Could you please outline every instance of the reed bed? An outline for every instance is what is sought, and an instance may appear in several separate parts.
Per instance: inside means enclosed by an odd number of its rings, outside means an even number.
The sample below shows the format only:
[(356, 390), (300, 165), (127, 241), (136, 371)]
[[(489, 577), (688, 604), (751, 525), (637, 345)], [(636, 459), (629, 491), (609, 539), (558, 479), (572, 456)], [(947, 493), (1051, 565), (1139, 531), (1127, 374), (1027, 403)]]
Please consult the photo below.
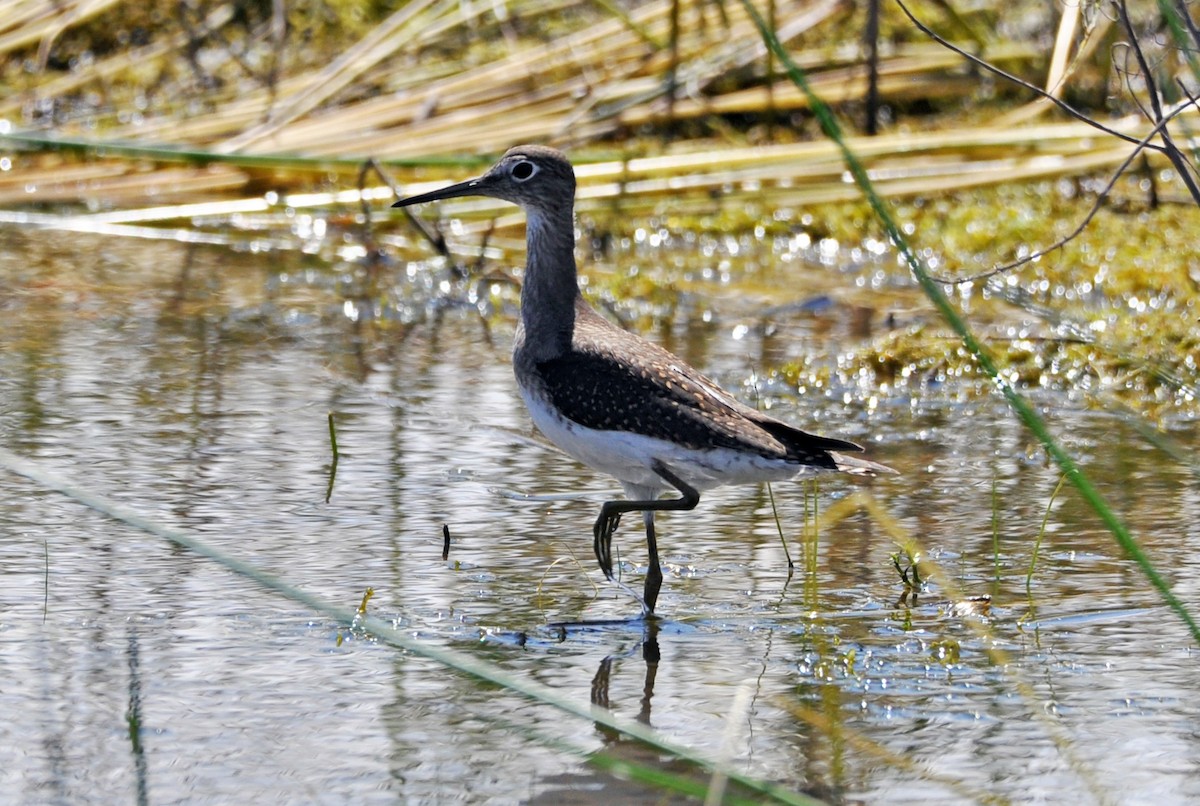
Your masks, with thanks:
[[(714, 195), (730, 200), (751, 197), (773, 204), (798, 203), (813, 205), (853, 201), (861, 195), (847, 180), (838, 149), (827, 141), (807, 143), (717, 147), (577, 164), (580, 211), (604, 210), (616, 199), (627, 212), (652, 209), (669, 197), (676, 211), (712, 209)], [(1080, 122), (1001, 130), (980, 126), (911, 136), (903, 134), (850, 138), (849, 144), (866, 163), (882, 197), (902, 198), (1010, 182), (1083, 175), (1113, 167), (1129, 157), (1131, 147), (1102, 141), (1098, 146), (1093, 129)], [(139, 221), (172, 220), (187, 214), (186, 200), (220, 193), (210, 209), (219, 216), (223, 200), (231, 213), (241, 210), (250, 199), (229, 197), (256, 184), (255, 171), (227, 163), (198, 167), (155, 167), (118, 160), (73, 164), (55, 158), (45, 167), (0, 175), (0, 204), (73, 201), (89, 198), (102, 199), (108, 209), (154, 204), (136, 215)], [(390, 187), (376, 185), (356, 191), (277, 196), (273, 205), (279, 208), (318, 207), (393, 196)], [(503, 202), (483, 199), (448, 202), (444, 207), (448, 214), (476, 218), (501, 216), (498, 227), (524, 220)], [(445, 181), (413, 184), (407, 187), (411, 192), (424, 192)], [(1140, 122), (1131, 118), (1113, 126), (1136, 133)], [(293, 168), (293, 179), (299, 186), (308, 175)], [(173, 200), (181, 202), (178, 207), (162, 205)], [(85, 213), (73, 219), (82, 222), (90, 217)]]
[[(214, 4), (192, 30), (166, 30), (143, 46), (102, 53), (64, 75), (44, 69), (56, 36), (104, 23), (109, 3), (61, 4), (57, 13), (35, 13), (40, 4), (16, 2), (0, 37), (0, 54), (41, 66), (0, 101), (8, 135), (35, 136), (9, 142), (36, 152), (64, 138), (93, 157), (86, 167), (55, 156), (21, 153), (0, 180), (0, 204), (85, 203), (118, 208), (188, 199), (209, 200), (309, 188), (328, 179), (331, 161), (341, 181), (349, 181), (353, 162), (370, 158), (409, 164), (452, 155), (494, 155), (517, 141), (540, 141), (568, 147), (585, 163), (597, 144), (625, 159), (604, 159), (579, 171), (583, 203), (619, 193), (634, 205), (651, 204), (664, 194), (738, 193), (740, 188), (782, 196), (802, 190), (809, 204), (852, 199), (858, 192), (844, 180), (836, 150), (822, 142), (802, 143), (808, 97), (770, 68), (762, 40), (742, 5), (652, 0), (628, 11), (561, 0), (529, 0), (509, 6), (501, 16), (490, 6), (435, 0), (416, 0), (383, 19), (331, 59), (277, 57), (298, 67), (272, 78), (225, 78), (198, 92), (177, 78), (180, 99), (131, 112), (131, 85), (151, 74), (166, 82), (201, 47), (229, 73), (213, 41), (235, 41), (233, 7)], [(1005, 181), (1094, 172), (1118, 164), (1130, 152), (1082, 123), (996, 127), (989, 119), (852, 140), (887, 197), (940, 192)], [(862, 43), (842, 41), (842, 31), (857, 25), (854, 9), (840, 0), (786, 0), (773, 6), (774, 29), (821, 97), (834, 104), (859, 103), (869, 92)], [(876, 90), (883, 102), (900, 109), (919, 104), (944, 105), (979, 93), (979, 80), (955, 53), (925, 39), (897, 36), (882, 50)], [(1001, 67), (1065, 81), (1064, 44), (1048, 56), (1036, 41), (1011, 41), (992, 36), (984, 44), (986, 59)], [(137, 159), (95, 157), (111, 144), (165, 146), (185, 153)], [(776, 120), (767, 141), (732, 136), (727, 120)], [(1144, 119), (1130, 117), (1113, 125), (1135, 137), (1146, 130)], [(673, 131), (669, 146), (645, 138), (643, 133)], [(961, 17), (947, 24), (952, 31), (972, 30)], [(272, 167), (255, 166), (252, 157), (275, 158)], [(43, 120), (36, 109), (63, 110)], [(1042, 113), (1026, 106), (1026, 118)]]

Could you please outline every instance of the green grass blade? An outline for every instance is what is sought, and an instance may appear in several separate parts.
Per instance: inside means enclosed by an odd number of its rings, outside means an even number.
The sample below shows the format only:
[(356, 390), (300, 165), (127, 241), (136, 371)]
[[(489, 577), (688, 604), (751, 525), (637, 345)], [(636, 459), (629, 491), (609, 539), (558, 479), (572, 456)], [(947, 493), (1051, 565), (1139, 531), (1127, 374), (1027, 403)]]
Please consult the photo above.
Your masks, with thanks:
[(1196, 641), (1200, 643), (1200, 625), (1174, 593), (1129, 530), (1110, 508), (1103, 497), (1066, 451), (1059, 446), (1042, 419), (1009, 381), (1002, 376), (991, 355), (973, 333), (908, 242), (884, 201), (876, 192), (864, 166), (846, 144), (840, 126), (831, 110), (810, 87), (804, 73), (768, 27), (750, 0), (740, 0), (757, 27), (765, 43), (784, 67), (789, 77), (808, 98), (811, 109), (826, 136), (838, 146), (848, 169), (885, 231), (896, 246), (924, 292), (981, 368), (987, 373), (1022, 423), (1033, 433), (1083, 498), (1111, 532), (1119, 546), (1134, 560), (1168, 605), (1185, 623)]
[[(315, 172), (325, 170), (358, 170), (364, 162), (365, 158), (347, 157), (309, 157), (287, 154), (227, 154), (204, 149), (144, 144), (132, 142), (109, 142), (22, 132), (0, 131), (0, 144), (46, 151), (58, 151), (82, 154), (92, 157), (206, 165), (215, 164), (226, 164), (249, 169), (301, 168)], [(381, 164), (392, 167), (473, 167), (487, 164), (488, 157), (430, 157), (379, 160)]]
[(1040, 528), (1034, 543), (1029, 567), (1025, 581), (1025, 587), (1027, 595), (1031, 595), (1031, 586), (1040, 550), (1046, 531), (1053, 504), (1066, 480), (1065, 474), (1059, 480), (1047, 504)]
[[(160, 538), (215, 562), (233, 572), (348, 627), (353, 626), (367, 631), (381, 642), (432, 660), (442, 665), (567, 713), (601, 725), (710, 771), (718, 771), (748, 789), (781, 803), (811, 806), (822, 802), (771, 783), (755, 780), (730, 767), (674, 742), (648, 726), (565, 696), (548, 686), (530, 679), (518, 677), (464, 652), (418, 640), (397, 630), (388, 622), (329, 602), (253, 565), (218, 550), (184, 530), (163, 525), (116, 501), (88, 491), (29, 460), (0, 448), (0, 467), (62, 494), (91, 509), (135, 529)], [(654, 779), (654, 773), (644, 772), (644, 780)]]

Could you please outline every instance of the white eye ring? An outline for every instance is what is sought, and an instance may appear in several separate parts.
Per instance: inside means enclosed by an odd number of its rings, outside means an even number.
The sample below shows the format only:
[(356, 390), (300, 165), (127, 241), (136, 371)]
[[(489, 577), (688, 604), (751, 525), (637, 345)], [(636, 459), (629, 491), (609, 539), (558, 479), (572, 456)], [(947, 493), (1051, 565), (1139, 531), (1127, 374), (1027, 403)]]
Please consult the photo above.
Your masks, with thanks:
[(524, 182), (529, 180), (539, 172), (539, 166), (534, 162), (527, 160), (522, 160), (514, 165), (510, 172), (511, 176), (518, 182)]

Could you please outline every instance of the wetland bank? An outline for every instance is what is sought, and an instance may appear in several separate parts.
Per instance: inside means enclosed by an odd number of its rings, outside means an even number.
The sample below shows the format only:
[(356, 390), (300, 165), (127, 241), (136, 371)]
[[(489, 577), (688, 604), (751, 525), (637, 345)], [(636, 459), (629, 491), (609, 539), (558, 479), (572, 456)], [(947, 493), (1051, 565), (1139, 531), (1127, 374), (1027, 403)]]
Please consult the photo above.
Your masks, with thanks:
[[(1078, 236), (1035, 261), (944, 289), (1000, 371), (995, 381), (937, 312), (777, 60), (769, 63), (742, 5), (680, 5), (661, 2), (615, 9), (564, 3), (492, 8), (419, 2), (362, 13), (335, 5), (285, 4), (286, 26), (261, 6), (102, 7), (49, 28), (5, 23), (0, 188), (0, 447), (70, 482), (70, 496), (6, 468), (0, 523), (1, 780), (12, 802), (424, 802), (706, 798), (731, 774), (725, 799), (848, 802), (1196, 801), (1195, 637), (996, 389), (1006, 383), (1021, 393), (1131, 533), (1188, 614), (1198, 609), (1198, 209), (1163, 151), (1148, 151), (1105, 187), (1155, 125), (1136, 110), (1146, 84), (1121, 82), (1110, 58), (1131, 40), (1118, 5), (1001, 14), (985, 4), (950, 19), (914, 6), (915, 15), (958, 44), (982, 37), (992, 62), (1042, 87), (1056, 76), (1069, 102), (1136, 142), (1119, 141), (970, 66), (883, 4), (879, 136), (856, 132), (866, 107), (860, 8), (775, 3), (775, 23), (791, 55), (834, 109), (917, 256), (940, 279), (967, 278), (1047, 248), (1086, 222)], [(449, 203), (422, 218), (445, 233), (444, 251), (387, 207), (393, 191), (362, 162), (374, 156), (407, 194), (468, 176), (515, 139), (555, 142), (578, 163), (580, 274), (597, 309), (674, 351), (746, 400), (803, 427), (856, 440), (903, 475), (855, 484), (836, 479), (710, 491), (691, 517), (663, 516), (661, 622), (619, 621), (637, 606), (592, 568), (590, 522), (616, 485), (561, 456), (534, 434), (517, 395), (508, 358), (524, 255), (522, 217), (505, 205)], [(617, 533), (620, 577), (636, 587), (645, 571), (636, 528)], [(134, 511), (161, 533), (99, 514), (97, 498)], [(669, 751), (620, 731), (629, 722), (652, 728)], [(1182, 49), (1144, 47), (1156, 64), (1178, 66)], [(923, 587), (906, 589), (892, 558), (906, 571), (915, 555)], [(463, 657), (502, 681), (484, 682), (452, 665)], [(1130, 30), (1143, 35), (1162, 21), (1140, 8)], [(163, 534), (201, 542), (212, 557), (179, 548)], [(618, 623), (562, 630), (557, 622), (615, 618)], [(333, 486), (329, 420), (339, 447)], [(1171, 124), (1195, 119), (1186, 102)]]

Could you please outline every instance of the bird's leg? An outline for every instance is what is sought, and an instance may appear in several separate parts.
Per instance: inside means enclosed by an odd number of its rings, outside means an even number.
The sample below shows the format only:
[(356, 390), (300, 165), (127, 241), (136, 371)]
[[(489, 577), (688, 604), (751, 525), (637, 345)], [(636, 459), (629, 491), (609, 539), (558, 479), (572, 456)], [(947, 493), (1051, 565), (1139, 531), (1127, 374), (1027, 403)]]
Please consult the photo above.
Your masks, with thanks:
[(643, 517), (645, 525), (649, 559), (649, 565), (644, 585), (644, 594), (643, 601), (648, 613), (653, 613), (656, 601), (663, 579), (660, 563), (657, 550), (653, 511), (648, 510), (643, 513)]
[(678, 477), (661, 461), (655, 460), (651, 466), (655, 473), (680, 493), (680, 499), (617, 500), (604, 503), (594, 527), (594, 550), (599, 563), (607, 578), (612, 579), (611, 541), (622, 514), (633, 511), (643, 511), (646, 525), (650, 564), (644, 592), (647, 611), (652, 613), (662, 580), (653, 522), (653, 513), (657, 511), (678, 510), (691, 510), (700, 502), (699, 492)]

